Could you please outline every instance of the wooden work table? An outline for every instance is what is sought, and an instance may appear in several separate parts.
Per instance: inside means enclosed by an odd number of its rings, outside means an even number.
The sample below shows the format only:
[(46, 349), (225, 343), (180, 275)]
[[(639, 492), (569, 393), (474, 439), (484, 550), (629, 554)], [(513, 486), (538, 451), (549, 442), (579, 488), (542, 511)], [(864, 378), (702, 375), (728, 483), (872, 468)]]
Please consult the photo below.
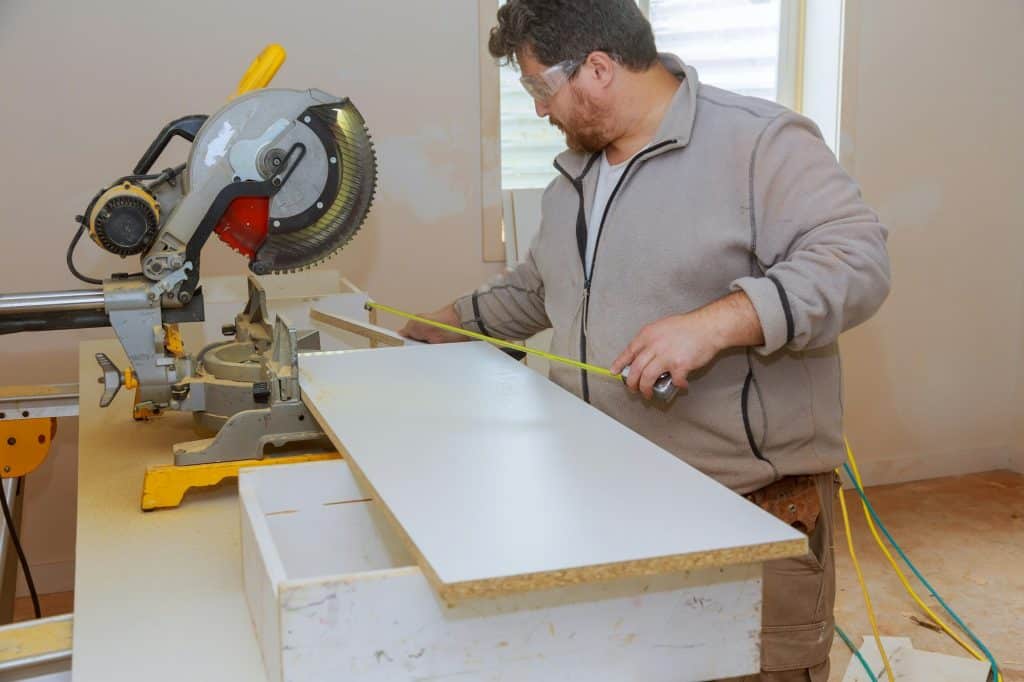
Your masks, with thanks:
[[(627, 574), (626, 586), (659, 572), (666, 575), (650, 579), (671, 582), (673, 591), (651, 590), (651, 595), (668, 594), (659, 607), (672, 607), (673, 637), (700, 644), (693, 651), (670, 658), (660, 641), (662, 626), (640, 631), (639, 642), (666, 657), (656, 679), (669, 679), (664, 673), (675, 669), (672, 664), (683, 660), (693, 670), (681, 679), (707, 679), (707, 674), (726, 670), (731, 676), (756, 669), (757, 631), (760, 618), (760, 563), (770, 558), (798, 553), (805, 548), (803, 537), (745, 503), (668, 455), (647, 444), (648, 452), (635, 452), (629, 463), (633, 468), (642, 464), (649, 470), (668, 469), (681, 488), (709, 497), (707, 503), (651, 487), (663, 479), (659, 474), (646, 477), (647, 493), (635, 489), (628, 508), (635, 517), (665, 518), (659, 505), (666, 506), (670, 518), (690, 518), (708, 506), (729, 512), (723, 526), (704, 533), (694, 530), (666, 535), (660, 531), (641, 537), (622, 531), (611, 549), (592, 539), (601, 535), (599, 527), (612, 528), (614, 519), (600, 516), (610, 509), (576, 495), (581, 501), (574, 507), (554, 496), (534, 511), (549, 514), (564, 506), (562, 526), (574, 528), (591, 541), (561, 546), (521, 541), (518, 546), (542, 546), (539, 558), (514, 553), (496, 565), (477, 566), (465, 556), (452, 568), (443, 562), (458, 551), (437, 551), (437, 539), (429, 534), (438, 529), (409, 523), (417, 517), (402, 506), (403, 500), (411, 499), (405, 489), (397, 489), (392, 483), (406, 479), (373, 459), (409, 451), (409, 444), (399, 441), (417, 436), (442, 407), (453, 412), (453, 419), (469, 419), (487, 442), (509, 438), (511, 444), (493, 447), (466, 441), (460, 448), (491, 453), (491, 465), (502, 464), (498, 483), (522, 476), (523, 484), (513, 487), (521, 491), (540, 484), (558, 485), (558, 471), (572, 469), (600, 492), (617, 481), (630, 482), (630, 467), (618, 471), (613, 465), (623, 448), (632, 452), (645, 442), (617, 425), (601, 421), (591, 408), (573, 403), (546, 382), (486, 348), (465, 346), (461, 349), (397, 349), (306, 358), (309, 366), (303, 376), (304, 391), (314, 391), (309, 400), (316, 401), (322, 411), (326, 405), (348, 405), (341, 420), (336, 413), (326, 420), (334, 438), (353, 448), (352, 457), (356, 464), (366, 468), (372, 482), (385, 488), (377, 496), (398, 518), (398, 525), (408, 534), (421, 566), (432, 580), (431, 589), (412, 565), (399, 567), (394, 575), (421, 582), (424, 610), (432, 614), (438, 602), (432, 588), (488, 582), (490, 576), (512, 574), (550, 575), (571, 573), (570, 566), (621, 564), (630, 567), (633, 557), (668, 556), (679, 564)], [(243, 586), (241, 515), (235, 482), (231, 481), (214, 488), (190, 492), (180, 508), (145, 513), (139, 510), (141, 488), (146, 467), (172, 463), (172, 443), (194, 439), (191, 415), (171, 412), (147, 423), (137, 423), (130, 419), (132, 392), (122, 391), (108, 409), (98, 408), (100, 389), (94, 355), (103, 351), (122, 368), (126, 358), (115, 340), (83, 343), (80, 350), (80, 402), (78, 522), (72, 669), (74, 682), (114, 682), (143, 679), (149, 682), (201, 680), (260, 682), (266, 680), (263, 655), (277, 656), (293, 649), (282, 640), (258, 642)], [(525, 664), (494, 659), (494, 670), (525, 672), (516, 679), (540, 679), (535, 673), (542, 670), (549, 680), (576, 666), (568, 652), (590, 650), (612, 655), (615, 650), (601, 643), (616, 633), (606, 634), (585, 618), (576, 624), (595, 631), (573, 642), (574, 632), (563, 627), (565, 642), (556, 638), (553, 625), (543, 648), (533, 651), (516, 618), (527, 618), (537, 604), (547, 607), (553, 616), (564, 611), (561, 600), (573, 605), (583, 599), (595, 599), (595, 604), (605, 604), (604, 597), (596, 598), (585, 586), (578, 589), (566, 584), (541, 585), (548, 590), (536, 597), (502, 589), (492, 592), (505, 602), (485, 601), (481, 609), (496, 608), (493, 619), (485, 614), (482, 620), (503, 633), (502, 627), (510, 630), (508, 636), (502, 634), (498, 643), (480, 655), (485, 659), (503, 656), (504, 647), (524, 634), (522, 646), (535, 668), (514, 668)], [(464, 395), (461, 402), (443, 392), (460, 389), (453, 377), (460, 376), (455, 360), (475, 359), (484, 365), (496, 365), (490, 376), (509, 376), (509, 390), (517, 396), (557, 403), (595, 442), (585, 443), (588, 456), (583, 460), (552, 445), (546, 456), (529, 458), (532, 446), (512, 447), (535, 430), (541, 441), (552, 428), (550, 415), (528, 414), (528, 404), (521, 405), (522, 421), (535, 425), (533, 430), (521, 428), (488, 433), (487, 424), (477, 413), (479, 404), (487, 402), (474, 394)], [(701, 629), (711, 625), (715, 614), (676, 610), (673, 599), (703, 596), (707, 590), (725, 610), (721, 626), (744, 632), (725, 647)], [(450, 456), (459, 449), (446, 442), (434, 444), (450, 455), (424, 458), (436, 466), (444, 464), (470, 481), (465, 489), (499, 496), (506, 487), (498, 486), (487, 467), (471, 467)], [(442, 653), (464, 615), (448, 607), (437, 612), (438, 625), (454, 629), (437, 642), (427, 642), (409, 654), (425, 666), (456, 669), (460, 666), (423, 653), (429, 645)], [(363, 659), (378, 674), (365, 679), (398, 679), (386, 676), (373, 646), (361, 653), (346, 653), (341, 650), (352, 643), (352, 631), (335, 629), (326, 634), (339, 637), (339, 646), (330, 648), (330, 655), (338, 657), (338, 665), (350, 666)], [(431, 503), (436, 512), (452, 507), (445, 530), (457, 540), (461, 532), (472, 538), (466, 545), (477, 547), (487, 539), (486, 533), (478, 537), (470, 532), (484, 522), (474, 517), (466, 528), (458, 526), (458, 509), (471, 507), (436, 499)], [(382, 396), (380, 405), (359, 407), (360, 401), (345, 403), (351, 395), (370, 385)], [(346, 338), (320, 326), (324, 349), (352, 346)], [(409, 471), (410, 484), (418, 485), (429, 479), (444, 479), (444, 471), (425, 469)], [(387, 426), (396, 414), (420, 426), (411, 433)], [(209, 308), (206, 335), (231, 315)], [(319, 302), (317, 306), (357, 317), (353, 310), (362, 300), (354, 300), (336, 307)], [(395, 381), (402, 377), (416, 376), (420, 381), (407, 391)], [(646, 595), (648, 587), (637, 584), (637, 598), (623, 601), (636, 611), (637, 600)], [(321, 624), (332, 622), (328, 615), (311, 612), (306, 615)], [(291, 314), (296, 326), (308, 326), (308, 315)], [(408, 606), (386, 606), (397, 610), (394, 618), (389, 616), (383, 620), (399, 627), (398, 611)], [(606, 679), (617, 679), (600, 659), (589, 662), (611, 676)], [(513, 529), (500, 529), (495, 535), (510, 543)], [(321, 380), (315, 390), (309, 387), (310, 367)], [(486, 552), (489, 561), (503, 556), (500, 547)], [(316, 609), (323, 600), (303, 601), (303, 608)], [(303, 645), (319, 640), (324, 633), (317, 629)], [(298, 669), (288, 655), (282, 659), (288, 670)], [(622, 645), (632, 647), (634, 634), (617, 633), (628, 639)], [(465, 635), (471, 639), (477, 637), (476, 621)], [(551, 668), (551, 654), (567, 668)], [(423, 360), (417, 367), (405, 367), (401, 361)], [(428, 384), (439, 397), (422, 396)], [(439, 540), (458, 549), (458, 543), (445, 536)], [(463, 607), (480, 619), (476, 604)], [(323, 653), (300, 659), (305, 662), (322, 659)], [(535, 600), (528, 609), (519, 603), (520, 599)], [(199, 347), (195, 338), (185, 340), (191, 349)], [(361, 432), (375, 432), (375, 437), (361, 440)], [(471, 434), (463, 428), (458, 437), (465, 441)], [(595, 483), (587, 478), (602, 474), (606, 478)], [(537, 528), (544, 528), (551, 521), (540, 518)], [(604, 555), (613, 549), (625, 559)], [(272, 488), (279, 477), (265, 477)], [(516, 513), (526, 514), (530, 508), (523, 506)], [(458, 572), (478, 569), (467, 577)], [(380, 614), (377, 605), (367, 613)], [(615, 630), (614, 618), (605, 624)], [(352, 367), (340, 365), (359, 359)], [(315, 580), (305, 580), (312, 586), (321, 584)], [(606, 588), (596, 585), (594, 595)], [(393, 574), (385, 571), (379, 575), (391, 578)], [(337, 388), (337, 394), (329, 401), (331, 391)], [(334, 432), (344, 426), (345, 435)], [(555, 472), (541, 477), (539, 471)], [(581, 648), (585, 639), (591, 649)], [(707, 559), (690, 560), (699, 554)], [(386, 591), (389, 599), (398, 592)], [(564, 530), (566, 538), (576, 536)], [(514, 504), (513, 495), (505, 506)], [(324, 545), (318, 538), (313, 545)], [(279, 621), (271, 615), (271, 624)], [(381, 377), (394, 379), (391, 384)], [(344, 378), (333, 376), (340, 371)]]
[(195, 438), (190, 414), (170, 413), (145, 424), (131, 420), (131, 392), (121, 391), (111, 406), (101, 410), (94, 353), (105, 352), (122, 368), (126, 359), (116, 340), (82, 343), (80, 359), (80, 413), (75, 597), (72, 666), (74, 682), (214, 680), (256, 682), (266, 679), (242, 589), (240, 562), (239, 512), (235, 482), (190, 494), (180, 508), (142, 513), (139, 504), (144, 472), (148, 466), (172, 463), (171, 443)]
[[(76, 560), (72, 669), (74, 682), (175, 681), (261, 682), (267, 678), (242, 590), (239, 507), (234, 479), (215, 487), (189, 492), (180, 508), (141, 512), (140, 497), (146, 467), (173, 463), (171, 444), (196, 438), (191, 415), (171, 412), (149, 422), (137, 423), (131, 419), (132, 392), (122, 390), (108, 409), (98, 407), (101, 390), (94, 354), (103, 351), (120, 367), (125, 367), (125, 356), (117, 340), (82, 342), (80, 349), (80, 412)], [(185, 330), (188, 347), (197, 350), (202, 337), (217, 338), (216, 330), (242, 308), (240, 303), (207, 304), (206, 330)], [(317, 300), (318, 307), (359, 317), (364, 296), (343, 294)], [(295, 325), (308, 327), (309, 300), (295, 300), (288, 304), (270, 301), (271, 311), (284, 310)], [(345, 347), (344, 339), (319, 326), (324, 348)]]

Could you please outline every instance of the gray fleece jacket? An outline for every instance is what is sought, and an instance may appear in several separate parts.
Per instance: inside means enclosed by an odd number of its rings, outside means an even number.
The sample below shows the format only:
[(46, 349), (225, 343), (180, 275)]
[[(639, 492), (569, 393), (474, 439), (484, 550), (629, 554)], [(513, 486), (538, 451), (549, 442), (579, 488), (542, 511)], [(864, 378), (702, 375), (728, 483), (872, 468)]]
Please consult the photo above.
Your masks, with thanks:
[[(598, 226), (587, 225), (597, 180), (596, 156), (564, 151), (554, 163), (560, 174), (543, 193), (541, 226), (525, 261), (455, 303), (463, 327), (509, 339), (523, 339), (549, 327), (553, 328), (552, 352), (607, 367), (645, 325), (671, 315), (689, 312), (740, 289), (749, 295), (763, 327), (765, 345), (727, 351), (689, 379), (689, 389), (667, 405), (628, 392), (619, 382), (553, 363), (550, 379), (715, 479), (741, 493), (755, 490), (782, 476), (826, 472), (844, 461), (841, 366), (837, 341), (840, 333), (868, 319), (887, 297), (890, 277), (885, 228), (861, 198), (857, 184), (841, 169), (813, 122), (776, 104), (699, 84), (696, 71), (671, 55), (662, 55), (663, 62), (682, 82), (654, 140), (628, 164)], [(583, 260), (588, 229), (600, 229), (590, 280), (585, 277)]]

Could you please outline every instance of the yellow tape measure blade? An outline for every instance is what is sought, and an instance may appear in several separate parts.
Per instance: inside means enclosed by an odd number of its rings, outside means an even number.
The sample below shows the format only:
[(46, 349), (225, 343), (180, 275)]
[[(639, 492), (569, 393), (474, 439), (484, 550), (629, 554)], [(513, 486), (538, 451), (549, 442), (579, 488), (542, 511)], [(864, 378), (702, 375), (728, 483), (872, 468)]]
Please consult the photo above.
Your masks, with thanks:
[(372, 301), (367, 301), (364, 306), (369, 310), (374, 309), (461, 335), (478, 340), (484, 341), (501, 347), (508, 348), (546, 359), (553, 362), (570, 366), (596, 374), (619, 379), (619, 375), (614, 374), (608, 369), (526, 346), (467, 330), (423, 317), (389, 306)]

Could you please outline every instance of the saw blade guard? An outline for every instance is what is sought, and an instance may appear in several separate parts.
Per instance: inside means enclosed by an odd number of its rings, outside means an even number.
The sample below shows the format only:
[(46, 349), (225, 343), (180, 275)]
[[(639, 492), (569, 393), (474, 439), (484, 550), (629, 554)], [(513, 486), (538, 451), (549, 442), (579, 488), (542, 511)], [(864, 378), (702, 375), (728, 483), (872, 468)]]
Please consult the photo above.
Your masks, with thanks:
[(308, 268), (326, 260), (350, 241), (364, 223), (373, 200), (377, 174), (375, 152), (362, 115), (350, 101), (318, 90), (265, 89), (243, 95), (209, 118), (196, 136), (184, 177), (184, 196), (164, 225), (149, 253), (143, 258), (143, 270), (152, 278), (147, 266), (183, 250), (183, 258), (197, 265), (205, 238), (215, 233), (232, 248), (248, 257), (250, 270), (256, 274), (281, 274)]
[[(267, 237), (251, 262), (250, 269), (257, 274), (280, 274), (308, 268), (326, 260), (351, 241), (366, 219), (375, 194), (377, 174), (375, 151), (363, 117), (350, 101), (309, 107), (298, 119), (311, 130), (323, 146), (326, 165), (326, 180), (303, 174), (302, 165), (308, 161), (305, 154), (278, 195), (284, 195), (292, 183), (301, 183), (303, 188), (320, 188), (319, 193), (305, 199), (310, 205), (288, 208), (281, 202), (281, 210), (292, 214), (276, 216), (272, 201)], [(307, 170), (317, 174), (321, 164), (319, 150), (307, 153), (309, 158)]]

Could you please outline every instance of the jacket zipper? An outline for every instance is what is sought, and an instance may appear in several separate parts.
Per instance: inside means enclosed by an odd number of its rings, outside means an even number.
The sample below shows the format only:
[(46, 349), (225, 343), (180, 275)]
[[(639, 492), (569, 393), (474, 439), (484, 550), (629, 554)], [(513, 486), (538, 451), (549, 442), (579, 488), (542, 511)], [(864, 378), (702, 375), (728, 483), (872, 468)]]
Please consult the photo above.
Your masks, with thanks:
[[(583, 311), (580, 334), (580, 362), (587, 363), (587, 324), (589, 317), (590, 292), (596, 268), (596, 259), (605, 222), (613, 202), (635, 164), (656, 151), (666, 146), (677, 143), (674, 138), (657, 144), (642, 151), (632, 158), (610, 194), (603, 211), (596, 238), (593, 258), (588, 276), (587, 274), (585, 249), (579, 251), (584, 274), (584, 286)], [(572, 184), (578, 193), (580, 214), (584, 211), (584, 199), (582, 185), (582, 181), (599, 155), (595, 154), (585, 167), (579, 178), (572, 178), (556, 161), (555, 166)], [(586, 370), (581, 369), (582, 397), (585, 402), (590, 403), (588, 376)]]

